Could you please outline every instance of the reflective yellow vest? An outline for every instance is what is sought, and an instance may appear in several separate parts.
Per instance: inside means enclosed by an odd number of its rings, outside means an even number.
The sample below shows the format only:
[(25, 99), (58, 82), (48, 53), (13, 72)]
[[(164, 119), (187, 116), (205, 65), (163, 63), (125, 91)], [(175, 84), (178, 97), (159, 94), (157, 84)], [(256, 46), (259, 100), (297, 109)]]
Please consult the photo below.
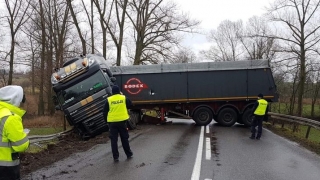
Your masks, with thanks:
[(109, 111), (107, 117), (107, 122), (118, 122), (126, 120), (130, 119), (129, 118), (129, 116), (128, 111), (126, 105), (126, 97), (123, 95), (119, 94), (115, 94), (115, 95), (108, 97)]
[(259, 99), (258, 101), (259, 105), (258, 106), (254, 112), (255, 115), (265, 115), (268, 103), (267, 101), (263, 99)]
[(21, 164), (19, 159), (12, 160), (12, 153), (24, 152), (28, 148), (29, 144), (29, 140), (26, 133), (23, 132), (22, 117), (25, 113), (25, 111), (17, 107), (12, 105), (5, 102), (0, 101), (0, 157), (0, 166), (15, 166)]

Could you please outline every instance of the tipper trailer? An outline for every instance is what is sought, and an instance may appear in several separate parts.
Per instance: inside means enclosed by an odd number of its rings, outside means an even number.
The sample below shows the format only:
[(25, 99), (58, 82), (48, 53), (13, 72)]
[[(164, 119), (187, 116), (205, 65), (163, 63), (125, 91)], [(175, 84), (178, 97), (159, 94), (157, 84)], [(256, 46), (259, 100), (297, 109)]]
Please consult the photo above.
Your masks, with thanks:
[(124, 95), (131, 99), (134, 105), (131, 111), (131, 126), (135, 126), (141, 119), (141, 111), (153, 109), (157, 111), (158, 117), (163, 121), (167, 115), (176, 115), (194, 120), (197, 125), (208, 125), (213, 119), (218, 123), (224, 126), (232, 126), (237, 122), (249, 126), (251, 122), (251, 109), (259, 93), (263, 94), (265, 99), (270, 102), (276, 102), (278, 98), (276, 87), (270, 67), (267, 60), (244, 60), (242, 61), (209, 62), (170, 64), (120, 66), (110, 67), (110, 71), (116, 79), (115, 84), (119, 85)]

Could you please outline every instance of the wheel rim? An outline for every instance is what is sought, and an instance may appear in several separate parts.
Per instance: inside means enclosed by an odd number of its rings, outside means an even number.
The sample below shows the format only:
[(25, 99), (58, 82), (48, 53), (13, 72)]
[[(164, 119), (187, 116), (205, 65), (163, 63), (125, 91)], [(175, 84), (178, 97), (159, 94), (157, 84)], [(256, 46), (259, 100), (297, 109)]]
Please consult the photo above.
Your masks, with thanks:
[(202, 121), (207, 121), (209, 117), (209, 113), (204, 111), (203, 111), (199, 113), (199, 120)]
[(230, 113), (225, 113), (223, 116), (223, 121), (226, 122), (232, 122), (234, 118), (232, 114)]

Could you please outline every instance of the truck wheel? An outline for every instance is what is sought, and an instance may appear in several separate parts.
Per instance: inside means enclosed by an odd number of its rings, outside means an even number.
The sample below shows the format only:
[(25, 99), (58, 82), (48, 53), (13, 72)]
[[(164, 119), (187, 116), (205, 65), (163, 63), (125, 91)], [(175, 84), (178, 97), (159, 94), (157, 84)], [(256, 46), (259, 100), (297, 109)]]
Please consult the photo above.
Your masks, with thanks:
[(252, 118), (253, 118), (252, 114), (251, 109), (246, 109), (244, 113), (242, 115), (242, 121), (245, 126), (251, 126)]
[(225, 108), (221, 110), (218, 115), (218, 123), (224, 126), (230, 126), (234, 125), (237, 121), (237, 114), (235, 110), (231, 108)]
[(135, 119), (135, 123), (138, 124), (141, 120), (141, 115), (140, 111), (134, 111), (134, 113), (133, 111), (131, 115), (133, 119), (134, 121)]
[(134, 111), (130, 111), (129, 114), (129, 120), (127, 122), (127, 127), (131, 130), (136, 129), (137, 123), (138, 123), (140, 119), (140, 115), (139, 112)]
[(204, 126), (209, 124), (212, 120), (213, 119), (213, 115), (212, 111), (208, 108), (204, 107), (199, 107), (201, 108), (198, 108), (195, 112), (193, 116), (193, 119), (196, 123), (198, 125)]
[(127, 122), (127, 126), (129, 130), (132, 130), (136, 128), (136, 124), (134, 120), (131, 120), (131, 117)]

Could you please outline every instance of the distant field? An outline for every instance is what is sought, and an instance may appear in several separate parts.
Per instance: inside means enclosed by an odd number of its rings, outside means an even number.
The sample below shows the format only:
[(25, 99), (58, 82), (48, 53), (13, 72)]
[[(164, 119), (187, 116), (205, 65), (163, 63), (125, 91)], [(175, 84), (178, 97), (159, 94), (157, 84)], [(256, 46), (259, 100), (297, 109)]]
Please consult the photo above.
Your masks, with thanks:
[[(273, 102), (272, 104), (271, 102), (271, 112), (279, 113), (284, 114), (288, 114), (289, 110), (288, 111), (289, 105), (288, 103), (277, 103)], [(305, 117), (311, 117), (311, 105), (309, 104), (304, 104), (303, 107), (302, 112), (302, 116)], [(320, 119), (320, 105), (316, 105), (314, 109), (314, 111), (316, 119)], [(295, 111), (293, 112), (296, 112), (297, 105), (295, 105)]]

